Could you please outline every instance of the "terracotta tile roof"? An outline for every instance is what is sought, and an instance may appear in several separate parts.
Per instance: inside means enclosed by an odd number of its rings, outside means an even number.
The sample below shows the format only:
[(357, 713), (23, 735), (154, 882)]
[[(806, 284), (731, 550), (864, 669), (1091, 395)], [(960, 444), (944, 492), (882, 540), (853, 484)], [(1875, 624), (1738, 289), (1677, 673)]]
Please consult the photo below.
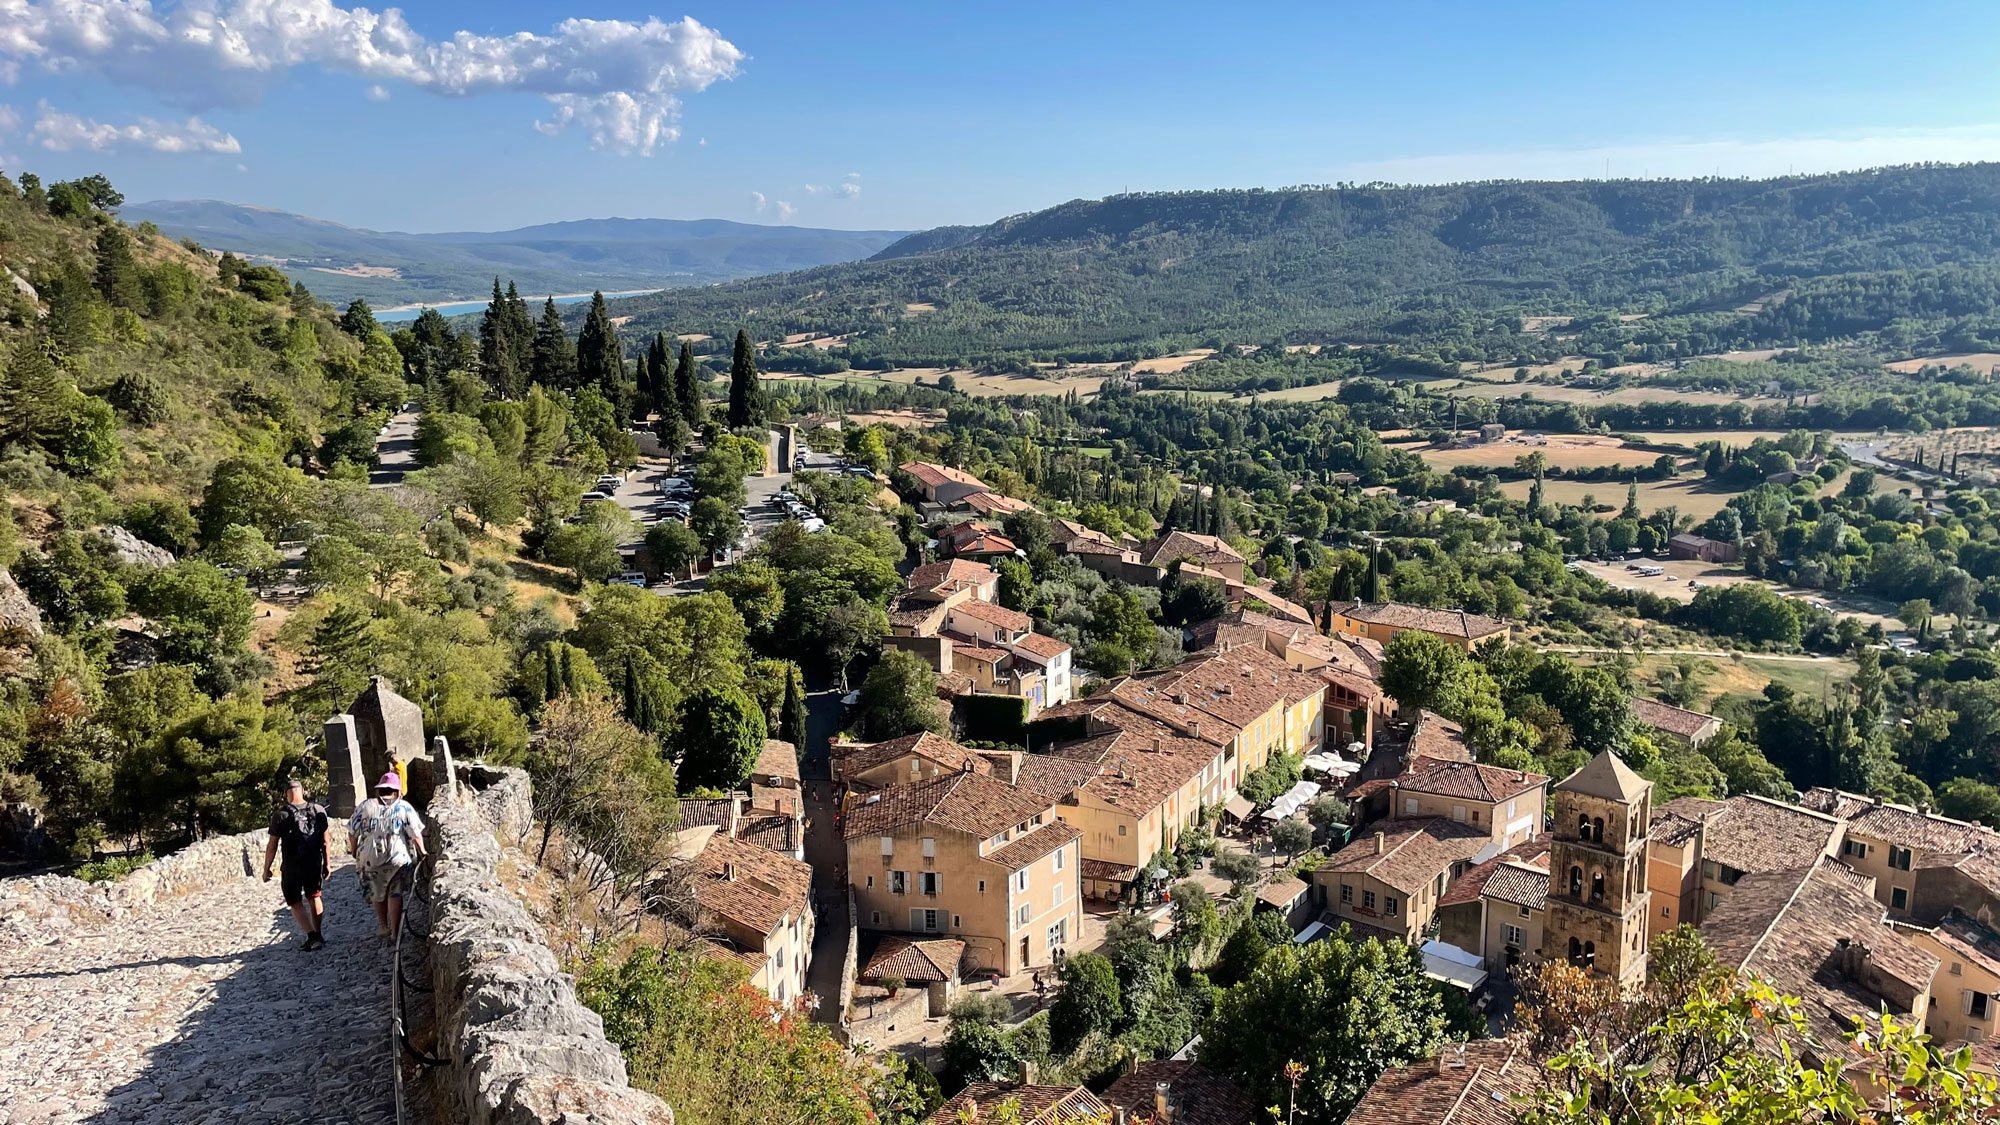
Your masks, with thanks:
[(800, 827), (790, 810), (770, 808), (746, 808), (738, 827), (738, 838), (746, 843), (788, 856), (796, 852), (801, 844), (798, 834)]
[(1153, 565), (1164, 566), (1177, 560), (1187, 559), (1204, 566), (1212, 566), (1219, 562), (1240, 564), (1244, 562), (1243, 556), (1227, 543), (1212, 535), (1174, 530), (1152, 540), (1141, 546), (1139, 553), (1141, 561)]
[[(1702, 856), (1747, 874), (1807, 868), (1829, 850), (1840, 831), (1839, 822), (1827, 816), (1757, 796), (1738, 796), (1716, 804), (1700, 815), (1705, 824), (1702, 836)], [(1685, 815), (1690, 806), (1672, 802), (1668, 808)]]
[[(1125, 718), (1135, 729), (1117, 731), (1114, 735), (1087, 740), (1088, 751), (1096, 754), (1096, 771), (1083, 787), (1092, 796), (1136, 816), (1142, 816), (1195, 779), (1221, 753), (1218, 746), (1179, 735), (1170, 728), (1133, 715)], [(1085, 752), (1073, 743), (1062, 755), (1076, 761)]]
[(1005, 649), (986, 646), (974, 638), (959, 633), (947, 632), (942, 635), (953, 641), (952, 652), (954, 659), (962, 657), (966, 659), (989, 665), (998, 665), (1008, 660), (1012, 654)]
[(1518, 1102), (1541, 1086), (1541, 1071), (1518, 1041), (1510, 1039), (1483, 1039), (1444, 1047), (1442, 1060), (1426, 1060), (1385, 1070), (1346, 1117), (1346, 1125), (1514, 1125), (1521, 1114)]
[(1673, 847), (1682, 846), (1695, 835), (1703, 816), (1722, 806), (1723, 802), (1700, 798), (1687, 797), (1676, 799), (1656, 808), (1651, 818), (1648, 836), (1650, 842)]
[(1466, 870), (1457, 880), (1453, 881), (1438, 901), (1439, 906), (1464, 904), (1476, 901), (1480, 898), (1487, 883), (1504, 864), (1523, 864), (1540, 871), (1546, 884), (1548, 868), (1549, 840), (1544, 836), (1529, 840)]
[(1044, 664), (1071, 651), (1071, 646), (1057, 638), (1034, 632), (1030, 632), (1012, 643), (1018, 654), (1025, 653), (1026, 657)]
[(726, 828), (730, 824), (733, 806), (732, 799), (726, 798), (681, 798), (678, 803), (680, 812), (679, 822), (682, 829), (703, 826), (716, 826)]
[(1307, 883), (1291, 876), (1265, 884), (1256, 892), (1259, 901), (1281, 910), (1286, 909), (1308, 890)]
[[(1823, 859), (1806, 868), (1744, 876), (1701, 928), (1719, 963), (1770, 982), (1781, 994), (1798, 997), (1812, 1036), (1835, 1058), (1853, 1057), (1840, 1036), (1853, 1028), (1852, 1018), (1871, 1016), (1884, 1007), (1907, 1017), (1914, 997), (1929, 991), (1940, 962), (1886, 923), (1885, 909), (1868, 893), (1865, 880), (1831, 859)], [(1866, 949), (1866, 965), (1860, 972), (1842, 962), (1859, 947)]]
[(968, 616), (1013, 631), (1023, 631), (1033, 628), (1033, 619), (1027, 615), (993, 603), (970, 599), (952, 608), (952, 614)]
[(1830, 790), (1817, 789), (1806, 793), (1805, 807), (1838, 809), (1848, 822), (1850, 835), (1860, 835), (1916, 851), (1963, 853), (1989, 847), (2000, 847), (2000, 835), (1979, 825), (1920, 811), (1909, 806), (1891, 803), (1876, 803), (1871, 799)]
[(850, 777), (912, 753), (946, 770), (956, 771), (969, 768), (978, 773), (991, 773), (991, 763), (978, 753), (940, 735), (926, 731), (878, 743), (835, 743), (832, 752), (837, 776)]
[(1027, 866), (1082, 836), (1080, 829), (1063, 821), (1055, 821), (1042, 826), (983, 857), (1010, 872)]
[(1651, 784), (1632, 771), (1617, 755), (1606, 749), (1556, 786), (1556, 791), (1575, 792), (1621, 802), (1635, 800), (1651, 788)]
[(910, 940), (889, 936), (883, 938), (859, 976), (863, 979), (878, 980), (887, 976), (901, 977), (906, 983), (917, 984), (957, 980), (966, 944), (955, 939)]
[(1018, 1115), (1009, 1119), (1021, 1125), (1067, 1125), (1074, 1121), (1092, 1120), (1094, 1115), (1109, 1116), (1109, 1107), (1083, 1087), (1022, 1085), (988, 1082), (972, 1082), (924, 1120), (927, 1125), (958, 1125), (962, 1122), (990, 1123), (1002, 1120), (1001, 1106), (1012, 1105), (1018, 1107)]
[(1509, 863), (1501, 866), (1486, 883), (1482, 897), (1495, 899), (1533, 910), (1541, 909), (1545, 904), (1549, 887), (1549, 874), (1546, 866), (1536, 868)]
[(1804, 807), (1844, 819), (1875, 803), (1873, 798), (1825, 787), (1815, 787), (1804, 794), (1799, 803)]
[(1327, 860), (1316, 870), (1365, 873), (1410, 895), (1418, 891), (1456, 863), (1470, 859), (1490, 843), (1490, 837), (1481, 830), (1443, 818), (1383, 819)]
[(790, 742), (774, 739), (767, 739), (751, 771), (751, 776), (758, 778), (779, 777), (796, 783), (800, 778), (799, 762), (796, 747)]
[(934, 824), (983, 838), (1049, 811), (1054, 802), (983, 774), (959, 771), (933, 780), (883, 790), (851, 804), (843, 827), (846, 838), (886, 833), (905, 827)]
[(888, 615), (890, 626), (908, 628), (920, 634), (934, 634), (941, 624), (948, 609), (944, 603), (930, 603), (919, 601), (907, 601), (899, 599), (892, 607)]
[(1014, 554), (1019, 550), (1014, 542), (1006, 536), (994, 531), (979, 529), (952, 534), (947, 540), (947, 545), (954, 553), (962, 555), (993, 555)]
[(1920, 869), (1952, 868), (1990, 895), (2000, 898), (2000, 853), (1990, 850), (1981, 850), (1957, 855), (1928, 854), (1914, 858), (1914, 866)]
[(1171, 1060), (1152, 1060), (1138, 1063), (1133, 1073), (1121, 1077), (1106, 1089), (1101, 1099), (1114, 1109), (1121, 1108), (1150, 1120), (1154, 1113), (1157, 1086), (1166, 1084), (1173, 1125), (1252, 1125), (1259, 1111), (1248, 1095), (1227, 1078), (1195, 1061)]
[(770, 934), (787, 916), (800, 917), (809, 909), (812, 871), (807, 864), (717, 831), (711, 836), (695, 861), (693, 885), (695, 899), (702, 908), (762, 934)]
[(987, 490), (970, 494), (961, 499), (961, 503), (982, 515), (990, 515), (995, 513), (1008, 514), (1034, 510), (1034, 506), (1028, 502)]
[(898, 466), (928, 488), (936, 488), (947, 483), (968, 484), (985, 490), (985, 484), (976, 477), (959, 469), (927, 462), (914, 461)]
[(1253, 585), (1246, 588), (1245, 596), (1263, 603), (1275, 617), (1293, 622), (1304, 628), (1314, 627), (1316, 623), (1310, 611), (1278, 594), (1276, 590), (1268, 586)]
[(1507, 621), (1459, 610), (1441, 610), (1393, 602), (1370, 603), (1354, 602), (1334, 605), (1334, 613), (1356, 621), (1396, 629), (1415, 629), (1447, 637), (1475, 640), (1505, 631), (1508, 627)]
[(1647, 698), (1633, 697), (1630, 701), (1630, 709), (1637, 720), (1650, 728), (1691, 739), (1711, 724), (1719, 722), (1715, 717)]
[(1019, 788), (1047, 796), (1053, 802), (1069, 796), (1085, 786), (1100, 768), (1096, 759), (1071, 758), (1055, 753), (1031, 753), (1021, 758), (1015, 784)]
[(970, 560), (952, 559), (925, 564), (916, 568), (906, 581), (905, 588), (911, 592), (926, 592), (939, 595), (946, 595), (965, 589), (976, 588), (996, 579), (998, 572), (986, 564)]
[(1461, 726), (1429, 711), (1421, 711), (1412, 729), (1409, 741), (1410, 769), (1416, 771), (1420, 759), (1451, 762), (1471, 762), (1472, 754)]
[(1461, 798), (1489, 803), (1503, 801), (1544, 785), (1549, 780), (1547, 776), (1478, 763), (1423, 759), (1420, 766), (1398, 779), (1401, 790), (1439, 796)]

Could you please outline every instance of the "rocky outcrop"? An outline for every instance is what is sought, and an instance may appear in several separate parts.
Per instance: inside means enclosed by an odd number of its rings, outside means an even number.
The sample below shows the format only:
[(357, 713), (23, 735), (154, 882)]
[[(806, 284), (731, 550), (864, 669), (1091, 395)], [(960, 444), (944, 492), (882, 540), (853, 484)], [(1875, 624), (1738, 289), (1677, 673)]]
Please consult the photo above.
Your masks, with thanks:
[(158, 570), (176, 562), (173, 554), (165, 549), (141, 539), (124, 527), (116, 525), (107, 525), (99, 529), (100, 534), (109, 542), (118, 558), (125, 563)]
[(630, 1088), (621, 1051), (604, 1037), (601, 1018), (582, 1004), (531, 914), (498, 880), (502, 837), (518, 840), (530, 822), (530, 788), (522, 772), (469, 766), (459, 772), (467, 792), (458, 802), (435, 802), (430, 810), (434, 837), (431, 882), (430, 977), (437, 1008), (438, 1054), (449, 1062), (442, 1094), (473, 1125), (672, 1125), (673, 1113), (658, 1097)]
[(0, 567), (0, 634), (10, 631), (18, 631), (32, 638), (41, 636), (43, 631), (40, 612), (21, 589), (5, 567)]

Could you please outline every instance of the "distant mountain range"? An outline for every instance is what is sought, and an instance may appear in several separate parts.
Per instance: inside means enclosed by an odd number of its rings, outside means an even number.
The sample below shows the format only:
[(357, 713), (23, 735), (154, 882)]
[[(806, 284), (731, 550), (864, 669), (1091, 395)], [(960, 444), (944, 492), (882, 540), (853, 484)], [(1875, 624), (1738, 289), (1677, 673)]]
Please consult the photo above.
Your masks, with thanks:
[(268, 208), (214, 201), (151, 201), (121, 207), (120, 216), (130, 223), (152, 222), (169, 235), (278, 266), (323, 298), (340, 304), (359, 295), (378, 307), (486, 297), (495, 275), (514, 281), (525, 295), (648, 289), (709, 283), (868, 258), (903, 237), (908, 232), (841, 230), (747, 224), (723, 220), (595, 219), (550, 223), (497, 232), (400, 233), (370, 231)]
[[(2000, 270), (2000, 164), (1907, 167), (1762, 180), (1518, 182), (1147, 193), (1074, 201), (980, 226), (946, 227), (912, 234), (866, 260), (621, 300), (634, 330), (727, 333), (742, 325), (760, 340), (803, 334), (841, 338), (840, 354), (858, 366), (930, 366), (1018, 359), (1118, 360), (1213, 341), (1407, 342), (1455, 349), (1487, 336), (1513, 348), (1520, 314), (1649, 314), (1648, 327), (1676, 314), (1727, 321), (1766, 305), (1764, 337), (1812, 339), (1878, 329), (1902, 316), (1984, 314), (1985, 271)], [(1850, 315), (1804, 299), (1843, 288), (1876, 295)], [(1942, 280), (1917, 273), (1958, 270)]]

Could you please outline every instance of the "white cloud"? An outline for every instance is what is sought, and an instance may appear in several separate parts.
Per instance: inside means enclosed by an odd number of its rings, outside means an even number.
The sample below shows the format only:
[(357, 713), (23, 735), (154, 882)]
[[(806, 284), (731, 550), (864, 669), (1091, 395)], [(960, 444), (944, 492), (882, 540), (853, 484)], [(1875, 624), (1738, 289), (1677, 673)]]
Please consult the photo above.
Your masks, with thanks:
[(1895, 130), (1827, 136), (1750, 139), (1671, 139), (1574, 148), (1543, 148), (1497, 152), (1425, 155), (1352, 163), (1335, 169), (1333, 178), (1353, 181), (1442, 182), (1488, 179), (1565, 179), (1613, 177), (1769, 176), (1933, 161), (1954, 162), (1990, 160), (2000, 157), (2000, 125), (1957, 129)]
[(242, 150), (236, 138), (192, 116), (181, 123), (141, 117), (128, 126), (106, 123), (54, 110), (44, 101), (29, 137), (44, 149), (61, 152), (83, 150), (110, 154), (126, 147), (162, 153), (236, 154)]
[(390, 94), (386, 87), (379, 84), (374, 84), (369, 87), (367, 91), (367, 96), (370, 100), (377, 101), (385, 101), (389, 99)]
[(294, 66), (309, 65), (381, 82), (398, 82), (443, 96), (471, 96), (499, 91), (543, 95), (555, 109), (538, 127), (551, 134), (575, 126), (602, 147), (643, 154), (678, 137), (679, 96), (735, 76), (746, 55), (718, 33), (689, 17), (676, 22), (568, 19), (546, 34), (484, 35), (462, 30), (435, 42), (414, 31), (398, 9), (341, 8), (329, 0), (192, 0), (160, 11), (148, 0), (0, 0), (0, 66), (34, 65), (53, 73), (89, 72), (194, 109), (254, 104)]
[(778, 217), (782, 220), (787, 220), (793, 217), (796, 212), (796, 208), (791, 203), (781, 200), (776, 202), (775, 205)]
[(803, 189), (808, 195), (816, 195), (831, 190), (830, 188), (824, 185), (804, 184)]
[(765, 212), (767, 205), (767, 198), (763, 192), (752, 191), (751, 194), (753, 198), (755, 206), (755, 210), (759, 213)]
[(838, 185), (838, 191), (844, 198), (855, 198), (861, 194), (861, 187), (858, 182), (848, 181)]
[(20, 126), (20, 114), (11, 106), (0, 102), (0, 136), (11, 134)]

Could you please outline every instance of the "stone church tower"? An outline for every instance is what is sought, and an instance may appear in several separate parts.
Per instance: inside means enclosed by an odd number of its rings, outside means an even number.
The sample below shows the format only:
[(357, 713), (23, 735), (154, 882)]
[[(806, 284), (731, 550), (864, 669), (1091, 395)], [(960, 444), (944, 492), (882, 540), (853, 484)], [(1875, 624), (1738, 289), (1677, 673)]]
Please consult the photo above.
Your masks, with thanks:
[(1605, 751), (1553, 789), (1554, 819), (1550, 858), (1550, 885), (1541, 957), (1546, 960), (1562, 959), (1613, 979), (1624, 989), (1638, 988), (1646, 978), (1646, 934), (1650, 897), (1647, 887), (1646, 839), (1649, 831), (1651, 783), (1636, 775), (1615, 754)]

